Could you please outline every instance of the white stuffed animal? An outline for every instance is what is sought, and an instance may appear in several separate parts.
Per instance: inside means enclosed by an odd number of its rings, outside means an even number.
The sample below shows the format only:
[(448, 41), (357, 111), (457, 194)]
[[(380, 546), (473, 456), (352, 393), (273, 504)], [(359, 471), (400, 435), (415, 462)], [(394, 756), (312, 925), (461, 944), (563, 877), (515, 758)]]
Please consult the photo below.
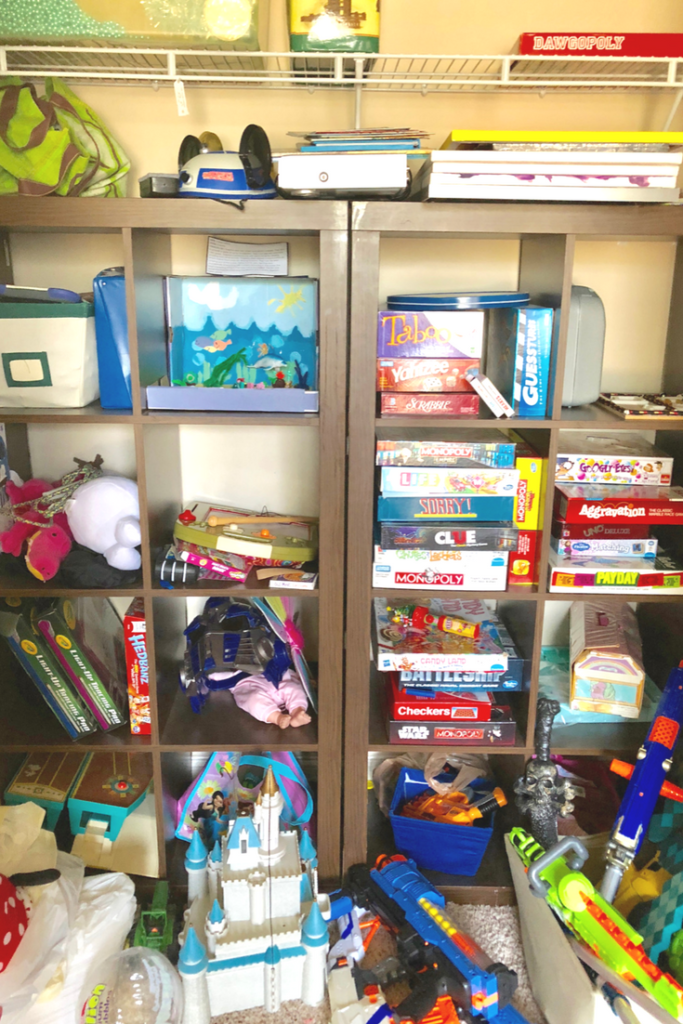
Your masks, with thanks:
[(103, 475), (80, 486), (66, 503), (65, 510), (70, 528), (77, 543), (104, 555), (109, 565), (121, 570), (135, 570), (141, 567), (141, 557), (137, 547), (141, 542), (139, 514), (138, 488), (135, 482), (123, 477)]

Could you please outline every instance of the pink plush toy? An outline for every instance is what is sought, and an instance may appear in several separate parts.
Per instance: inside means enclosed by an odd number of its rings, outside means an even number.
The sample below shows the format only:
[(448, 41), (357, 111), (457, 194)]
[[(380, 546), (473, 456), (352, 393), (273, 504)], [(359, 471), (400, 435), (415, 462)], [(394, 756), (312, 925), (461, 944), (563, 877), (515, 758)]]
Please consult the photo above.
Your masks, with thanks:
[[(0, 547), (3, 552), (19, 557), (24, 553), (27, 566), (30, 572), (42, 581), (48, 581), (55, 576), (63, 559), (71, 548), (72, 536), (65, 513), (57, 513), (51, 521), (38, 512), (28, 510), (23, 517), (31, 522), (16, 522), (6, 531), (0, 534)], [(6, 486), (8, 497), (13, 507), (41, 496), (56, 486), (39, 479), (33, 479), (19, 487), (9, 480)]]

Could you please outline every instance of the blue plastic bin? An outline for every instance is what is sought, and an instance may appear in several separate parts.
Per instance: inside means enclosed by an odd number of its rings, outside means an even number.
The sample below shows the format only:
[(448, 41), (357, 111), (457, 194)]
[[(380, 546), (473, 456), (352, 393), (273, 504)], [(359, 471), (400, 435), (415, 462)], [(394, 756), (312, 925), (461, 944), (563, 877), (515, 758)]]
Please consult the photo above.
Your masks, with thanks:
[[(477, 873), (493, 832), (495, 813), (490, 814), (487, 825), (477, 822), (470, 826), (424, 821), (405, 817), (398, 813), (403, 804), (429, 788), (421, 771), (403, 767), (400, 773), (393, 796), (390, 811), (390, 819), (398, 852), (413, 859), (419, 868), (470, 877)], [(470, 784), (474, 789), (489, 793), (495, 786), (490, 780), (477, 779)]]
[(99, 371), (100, 401), (103, 408), (114, 409), (132, 409), (131, 377), (125, 285), (124, 275), (105, 270), (93, 280), (96, 340)]

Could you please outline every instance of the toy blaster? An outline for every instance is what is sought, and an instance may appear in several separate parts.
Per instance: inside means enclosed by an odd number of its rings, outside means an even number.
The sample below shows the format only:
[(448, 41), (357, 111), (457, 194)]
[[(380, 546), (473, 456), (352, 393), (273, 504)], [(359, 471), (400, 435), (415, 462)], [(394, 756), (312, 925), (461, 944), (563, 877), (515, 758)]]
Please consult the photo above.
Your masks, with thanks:
[(649, 826), (659, 794), (683, 801), (683, 792), (664, 781), (671, 766), (671, 756), (678, 737), (683, 716), (683, 661), (670, 674), (657, 707), (656, 714), (641, 748), (638, 752), (635, 767), (612, 761), (611, 769), (631, 779), (619, 809), (606, 851), (607, 866), (601, 886), (601, 894), (610, 904), (614, 900), (624, 873), (638, 852)]
[(467, 794), (461, 791), (455, 791), (441, 795), (429, 789), (404, 804), (401, 814), (407, 817), (452, 824), (469, 825), (497, 808), (506, 806), (507, 800), (502, 790), (497, 786), (493, 791), (470, 803)]
[(434, 616), (427, 607), (419, 606), (406, 606), (396, 609), (388, 609), (393, 622), (420, 630), (432, 627), (443, 632), (447, 632), (474, 639), (478, 638), (480, 631), (480, 625), (458, 617), (450, 616)]
[(623, 978), (634, 982), (654, 998), (661, 1007), (679, 1021), (683, 1021), (683, 988), (669, 975), (661, 971), (648, 957), (642, 946), (642, 937), (603, 896), (598, 893), (590, 881), (580, 870), (589, 856), (585, 847), (576, 837), (566, 836), (546, 852), (525, 830), (516, 827), (509, 834), (510, 842), (526, 867), (531, 890), (535, 895), (544, 898), (560, 919), (579, 940), (597, 955), (604, 964)]
[(392, 1011), (395, 1021), (416, 1024), (446, 1024), (452, 1022), (496, 1021), (500, 1024), (526, 1024), (525, 1019), (510, 1003), (517, 986), (517, 975), (502, 964), (493, 962), (470, 937), (459, 931), (444, 914), (445, 899), (419, 871), (413, 861), (398, 855), (390, 858), (381, 857), (372, 871), (362, 864), (349, 868), (345, 886), (332, 903), (332, 918), (351, 914), (354, 906), (371, 912), (396, 938), (399, 962), (411, 986), (411, 993)]

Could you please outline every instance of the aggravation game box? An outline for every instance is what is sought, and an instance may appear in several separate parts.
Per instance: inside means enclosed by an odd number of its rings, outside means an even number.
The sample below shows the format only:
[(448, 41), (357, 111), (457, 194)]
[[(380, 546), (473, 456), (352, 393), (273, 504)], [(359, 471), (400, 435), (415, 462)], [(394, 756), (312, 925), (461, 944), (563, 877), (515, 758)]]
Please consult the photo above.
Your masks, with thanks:
[(557, 484), (555, 490), (555, 516), (564, 523), (582, 523), (608, 522), (623, 524), (632, 522), (659, 525), (670, 524), (674, 525), (683, 524), (683, 488), (625, 486), (616, 491), (612, 486), (601, 484), (585, 485), (575, 484), (569, 485)]
[(124, 633), (128, 682), (128, 690), (130, 725), (131, 733), (138, 735), (151, 735), (151, 717), (149, 695), (149, 663), (147, 639), (147, 627), (144, 609), (144, 602), (142, 598), (136, 598), (129, 607), (124, 617)]
[(170, 375), (172, 384), (209, 387), (258, 388), (294, 388), (313, 391), (317, 388), (317, 334), (318, 322), (317, 281), (305, 278), (251, 278), (167, 277), (166, 282), (167, 319), (170, 337)]
[(411, 312), (383, 311), (378, 314), (378, 333), (377, 356), (391, 358), (435, 358), (479, 360), (482, 355), (484, 336), (484, 311)]

